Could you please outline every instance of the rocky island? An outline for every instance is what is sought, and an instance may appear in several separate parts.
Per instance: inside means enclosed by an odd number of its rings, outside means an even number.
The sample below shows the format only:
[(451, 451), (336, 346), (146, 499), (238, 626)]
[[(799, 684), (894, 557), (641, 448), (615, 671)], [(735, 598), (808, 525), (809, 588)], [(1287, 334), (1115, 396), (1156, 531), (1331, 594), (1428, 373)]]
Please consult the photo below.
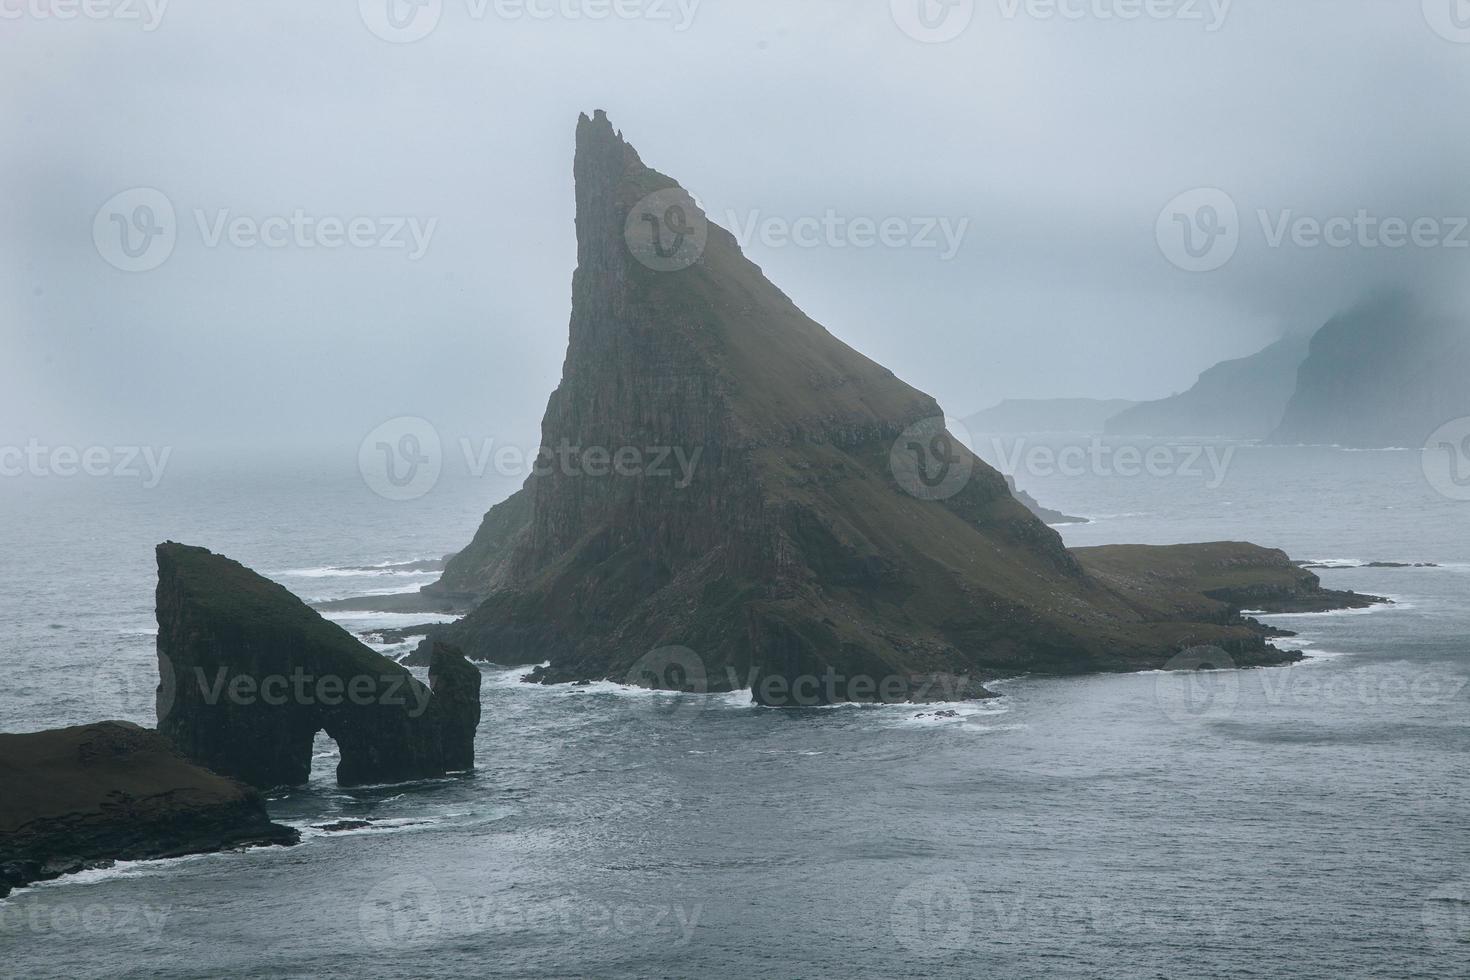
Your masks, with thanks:
[[(673, 179), (652, 170), (600, 112), (578, 123), (574, 171), (578, 256), (564, 374), (542, 420), (542, 446), (597, 447), (611, 459), (630, 449), (671, 446), (699, 464), (689, 473), (611, 467), (600, 475), (539, 465), (522, 489), (488, 513), (474, 539), (416, 599), (426, 606), (472, 608), (461, 621), (433, 629), (413, 658), (423, 662), (446, 639), (474, 658), (509, 665), (540, 665), (531, 677), (544, 683), (606, 678), (714, 690), (749, 688), (763, 704), (807, 704), (792, 694), (804, 677), (825, 679), (813, 701), (923, 700), (936, 679), (969, 697), (986, 678), (1029, 672), (1062, 674), (1161, 667), (1189, 646), (1217, 645), (1242, 666), (1281, 663), (1297, 658), (1266, 643), (1272, 632), (1240, 614), (1273, 601), (1322, 606), (1369, 600), (1329, 592), (1282, 553), (1243, 543), (1071, 553), (1053, 530), (1017, 500), (1004, 478), (946, 432), (939, 404), (845, 344), (800, 311)], [(699, 666), (699, 682), (660, 673), (671, 648)]]
[(475, 734), (480, 715), (480, 672), (449, 643), (435, 642), (428, 657), (430, 685), (426, 687), (405, 668), (370, 649), (302, 603), (286, 589), (227, 558), (199, 548), (169, 542), (158, 546), (157, 618), (160, 683), (157, 709), (159, 730), (192, 760), (258, 788), (303, 784), (309, 776), (314, 736), (324, 730), (340, 748), (337, 782), (347, 786), (428, 778), (473, 768)]
[(271, 822), (258, 788), (303, 784), (309, 775), (314, 736), (324, 729), (340, 747), (339, 784), (350, 785), (406, 781), (474, 769), (474, 740), (480, 719), (480, 671), (447, 641), (431, 645), (427, 688), (406, 669), (368, 649), (277, 585), (229, 559), (199, 548), (166, 542), (158, 547), (158, 731), (116, 721), (24, 734), (0, 734), (0, 897), (19, 886), (122, 860), (153, 859), (263, 845), (294, 845), (300, 832)]
[(265, 845), (291, 845), (300, 839), (297, 830), (270, 822), (262, 796), (257, 791), (191, 763), (161, 734), (123, 721), (102, 723), (27, 734), (0, 734), (0, 891), (0, 898), (16, 887), (120, 860), (153, 859)]

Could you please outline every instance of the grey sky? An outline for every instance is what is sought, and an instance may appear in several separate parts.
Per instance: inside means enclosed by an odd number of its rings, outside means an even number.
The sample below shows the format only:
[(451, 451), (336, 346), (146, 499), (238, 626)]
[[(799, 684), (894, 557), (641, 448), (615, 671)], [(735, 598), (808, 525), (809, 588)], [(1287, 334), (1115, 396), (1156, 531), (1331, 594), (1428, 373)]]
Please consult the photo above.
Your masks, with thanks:
[[(620, 0), (638, 19), (504, 18), (470, 0), (445, 0), (435, 30), (412, 44), (375, 37), (354, 2), (217, 4), (172, 0), (152, 31), (139, 20), (37, 17), (38, 0), (0, 0), (0, 181), (0, 441), (305, 444), (348, 447), (389, 416), (424, 416), (453, 438), (531, 442), (563, 358), (573, 256), (571, 157), (576, 113), (604, 107), (649, 163), (682, 181), (717, 220), (840, 218), (969, 221), (958, 251), (751, 242), (747, 251), (812, 316), (962, 417), (1006, 396), (1158, 397), (1187, 386), (1201, 369), (1323, 319), (1376, 284), (1403, 283), (1460, 307), (1470, 248), (1270, 245), (1256, 213), (1444, 219), (1470, 215), (1470, 43), (1456, 43), (1451, 0), (1426, 12), (1416, 0), (1238, 0), (1225, 10), (1200, 0), (1171, 17), (1118, 20), (1130, 0), (1071, 0), (1081, 18), (1047, 17), (1045, 5), (979, 0), (971, 25), (948, 43), (920, 43), (898, 27), (886, 0), (703, 0)], [(207, 241), (224, 208), (231, 217), (372, 218), (375, 241), (400, 217), (432, 231), (421, 259), (407, 247), (243, 247)], [(1178, 194), (1199, 187), (1223, 188), (1240, 208), (1240, 248), (1220, 270), (1193, 274), (1170, 264), (1155, 235), (1161, 209)], [(160, 189), (177, 212), (175, 250), (151, 272), (119, 272), (94, 246), (93, 219), (112, 195), (138, 187)], [(553, 11), (576, 0), (528, 0)]]

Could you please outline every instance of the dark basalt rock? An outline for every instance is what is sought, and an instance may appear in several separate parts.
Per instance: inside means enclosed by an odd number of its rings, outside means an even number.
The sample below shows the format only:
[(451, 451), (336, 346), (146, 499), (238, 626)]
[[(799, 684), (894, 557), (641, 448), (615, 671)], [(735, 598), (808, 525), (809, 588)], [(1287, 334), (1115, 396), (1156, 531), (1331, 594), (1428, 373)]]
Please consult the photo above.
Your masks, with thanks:
[(288, 591), (231, 560), (200, 548), (166, 542), (158, 547), (159, 730), (193, 760), (258, 787), (302, 784), (308, 779), (314, 735), (323, 729), (337, 742), (341, 757), (336, 776), (342, 785), (386, 783), (439, 776), (473, 767), (474, 734), (479, 718), (479, 671), (448, 647), (441, 647), (427, 688), (403, 667), (363, 646), (343, 629), (323, 619)]
[(374, 826), (374, 822), (369, 819), (344, 819), (325, 824), (311, 825), (315, 828), (331, 833), (335, 833), (361, 829), (367, 829)]
[[(949, 677), (966, 696), (984, 696), (983, 680), (1027, 672), (1071, 673), (1158, 667), (1193, 645), (1218, 645), (1242, 664), (1276, 663), (1293, 657), (1266, 645), (1265, 632), (1233, 611), (1232, 601), (1249, 593), (1252, 566), (1275, 588), (1275, 553), (1238, 545), (1241, 577), (1213, 599), (1180, 572), (1171, 579), (1153, 564), (1164, 555), (1137, 552), (1101, 576), (1013, 496), (1006, 480), (944, 431), (939, 404), (845, 344), (800, 311), (671, 178), (650, 169), (600, 112), (578, 122), (575, 176), (578, 255), (566, 363), (541, 425), (543, 447), (674, 447), (699, 462), (683, 480), (652, 471), (572, 473), (554, 466), (537, 469), (519, 492), (487, 513), (479, 532), (424, 596), (478, 605), (461, 621), (435, 629), (412, 659), (422, 663), (435, 639), (449, 640), (472, 657), (510, 666), (550, 663), (530, 676), (548, 684), (598, 679), (668, 687), (668, 664), (712, 691), (750, 688), (763, 704), (928, 699), (933, 677)], [(648, 240), (652, 226), (665, 250), (690, 259), (674, 269)], [(964, 476), (938, 495), (925, 492), (951, 470)]]
[[(1136, 602), (1152, 604), (1164, 614), (1235, 622), (1245, 610), (1269, 613), (1321, 612), (1391, 603), (1387, 598), (1323, 588), (1318, 576), (1282, 552), (1236, 541), (1170, 546), (1117, 545), (1073, 550), (1088, 572), (1122, 591), (1134, 594)], [(1295, 635), (1245, 619), (1248, 626), (1266, 636)], [(1213, 607), (1198, 605), (1201, 598), (1211, 603)]]
[(128, 723), (114, 721), (26, 734), (0, 734), (0, 898), (15, 887), (122, 860), (154, 859), (256, 846), (295, 844), (300, 836), (294, 829), (272, 823), (259, 792), (190, 762), (160, 733)]
[(427, 636), (432, 632), (437, 624), (422, 624), (408, 627), (376, 629), (364, 631), (359, 634), (365, 638), (376, 638), (377, 642), (388, 644), (394, 644), (401, 643), (414, 638)]
[(1013, 477), (1006, 476), (1006, 482), (1015, 498), (1034, 515), (1049, 525), (1090, 523), (1087, 518), (1071, 516), (1059, 511), (1043, 506), (1031, 495), (1027, 492), (1018, 488)]
[(481, 716), (480, 690), (483, 678), (479, 669), (466, 659), (462, 651), (443, 640), (435, 640), (432, 645), (429, 673), (430, 683), (442, 722), (445, 767), (451, 771), (464, 771), (474, 768), (474, 740)]

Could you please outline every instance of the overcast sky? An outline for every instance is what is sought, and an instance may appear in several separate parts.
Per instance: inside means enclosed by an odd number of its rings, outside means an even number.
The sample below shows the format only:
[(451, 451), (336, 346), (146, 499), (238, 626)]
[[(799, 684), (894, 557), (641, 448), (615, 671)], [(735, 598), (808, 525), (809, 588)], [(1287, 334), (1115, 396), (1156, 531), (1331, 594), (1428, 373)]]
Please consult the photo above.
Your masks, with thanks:
[[(1318, 323), (1376, 284), (1400, 284), (1460, 304), (1470, 248), (1454, 217), (1470, 215), (1470, 32), (1452, 18), (1457, 0), (1215, 0), (1063, 0), (1066, 17), (1044, 3), (991, 0), (930, 9), (929, 25), (896, 0), (602, 0), (607, 19), (573, 18), (579, 0), (469, 0), (286, 2), (91, 0), (93, 16), (58, 19), (68, 0), (0, 0), (0, 276), (0, 441), (355, 445), (377, 423), (399, 414), (430, 418), (446, 435), (529, 443), (561, 370), (575, 254), (571, 168), (576, 114), (603, 107), (649, 163), (683, 182), (717, 220), (777, 229), (748, 243), (750, 256), (814, 318), (963, 417), (1004, 397), (1160, 397), (1188, 386), (1202, 369)], [(1359, 212), (1421, 225), (1421, 243), (1391, 249), (1360, 244), (1391, 228), (1355, 228), (1347, 248), (1271, 239), (1283, 219), (1352, 217)], [(1184, 227), (1165, 205), (1195, 188), (1218, 188), (1239, 211), (1218, 251), (1190, 258), (1167, 237)], [(148, 223), (137, 188), (153, 188), (174, 211), (172, 251), (126, 255), (113, 214)], [(904, 228), (891, 244), (862, 247), (861, 222), (802, 247), (779, 240), (780, 223), (831, 216)], [(1185, 218), (1207, 235), (1219, 195), (1184, 197)], [(328, 249), (333, 225), (361, 218), (357, 243)], [(303, 239), (276, 220), (299, 214), (313, 223)], [(278, 248), (252, 244), (248, 228), (286, 237)], [(229, 221), (247, 229), (232, 245)]]

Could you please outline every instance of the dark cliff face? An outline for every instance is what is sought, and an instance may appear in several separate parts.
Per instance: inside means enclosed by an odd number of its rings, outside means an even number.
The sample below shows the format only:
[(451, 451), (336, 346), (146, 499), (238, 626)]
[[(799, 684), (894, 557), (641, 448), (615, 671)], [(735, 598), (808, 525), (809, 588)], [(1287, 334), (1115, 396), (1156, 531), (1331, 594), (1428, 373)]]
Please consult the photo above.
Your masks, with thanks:
[(1142, 403), (1111, 417), (1105, 425), (1106, 434), (1118, 435), (1222, 437), (1237, 439), (1263, 439), (1276, 428), (1295, 389), (1298, 369), (1307, 354), (1307, 341), (1293, 337), (1282, 340), (1250, 356), (1220, 363), (1204, 372), (1188, 391), (1165, 399)]
[(168, 543), (158, 546), (159, 730), (193, 760), (258, 787), (301, 784), (308, 779), (314, 735), (323, 729), (338, 743), (341, 759), (336, 776), (343, 785), (392, 782), (436, 776), (473, 766), (473, 733), (479, 717), (479, 671), (447, 649), (442, 655), (432, 692), (398, 664), (374, 652), (300, 602), (286, 590), (233, 561), (200, 548)]
[(1470, 327), (1462, 322), (1428, 313), (1403, 296), (1393, 295), (1375, 300), (1329, 321), (1312, 340), (1310, 351), (1299, 372), (1296, 390), (1271, 441), (1278, 444), (1308, 444), (1374, 448), (1423, 446), (1430, 434), (1449, 421), (1470, 415)]
[(123, 722), (104, 723), (26, 734), (0, 734), (0, 898), (14, 887), (112, 861), (169, 857), (259, 845), (290, 845), (300, 838), (294, 829), (271, 823), (260, 795), (249, 787), (188, 762), (160, 733)]
[(1088, 523), (1086, 518), (1070, 516), (1064, 513), (1043, 506), (1036, 499), (1016, 485), (1014, 478), (1007, 476), (1006, 481), (1009, 488), (1015, 498), (1035, 516), (1048, 525)]
[[(885, 700), (847, 678), (887, 678), (896, 698), (916, 698), (925, 678), (1159, 664), (1175, 653), (1174, 635), (1150, 625), (1159, 612), (1090, 578), (1051, 529), (1014, 499), (1004, 478), (947, 436), (935, 401), (841, 342), (795, 307), (671, 179), (647, 167), (600, 112), (579, 122), (575, 165), (578, 249), (567, 360), (543, 420), (543, 446), (597, 447), (606, 454), (666, 446), (697, 462), (685, 472), (569, 472), (555, 465), (533, 474), (521, 492), (489, 513), (476, 539), (447, 571), (441, 590), (483, 597), (466, 619), (435, 632), (479, 658), (510, 665), (551, 662), (535, 676), (547, 682), (601, 677), (646, 684), (646, 657), (670, 648), (687, 649), (711, 690), (830, 672), (846, 679), (825, 682), (826, 699)], [(1241, 640), (1236, 628), (1205, 623), (1197, 634)]]
[(480, 670), (466, 659), (462, 651), (445, 641), (433, 642), (429, 671), (430, 684), (436, 713), (440, 717), (445, 768), (451, 771), (466, 771), (474, 768), (474, 742), (481, 715), (481, 694), (482, 676)]

